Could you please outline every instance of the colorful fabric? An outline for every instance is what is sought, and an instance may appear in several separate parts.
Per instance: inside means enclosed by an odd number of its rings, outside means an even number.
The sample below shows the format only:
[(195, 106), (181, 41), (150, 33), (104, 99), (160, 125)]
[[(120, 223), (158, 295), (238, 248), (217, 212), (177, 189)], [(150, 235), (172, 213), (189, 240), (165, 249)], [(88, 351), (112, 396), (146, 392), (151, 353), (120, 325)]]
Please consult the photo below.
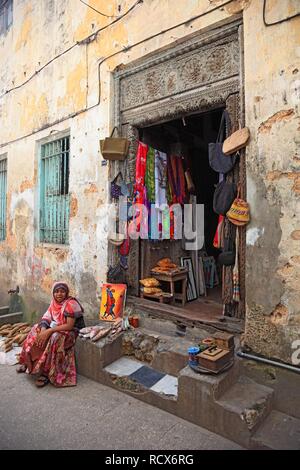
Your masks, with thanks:
[(46, 347), (37, 360), (32, 360), (31, 353), (32, 348), (34, 345), (40, 330), (38, 324), (33, 326), (24, 343), (20, 356), (19, 363), (26, 365), (28, 373), (33, 374), (41, 374), (47, 376), (50, 382), (55, 386), (60, 387), (75, 386), (77, 377), (76, 372), (74, 347), (78, 332), (74, 331), (68, 331), (54, 332), (50, 337), (47, 343)]
[(137, 151), (136, 160), (136, 180), (134, 188), (134, 202), (137, 203), (143, 204), (144, 200), (144, 193), (145, 177), (147, 157), (148, 147), (145, 143), (139, 142)]
[(114, 321), (118, 318), (121, 318), (123, 314), (123, 309), (125, 304), (126, 292), (127, 287), (126, 284), (103, 284), (101, 296), (100, 317), (101, 320)]
[(239, 273), (239, 262), (238, 258), (239, 240), (239, 230), (237, 227), (236, 232), (236, 250), (235, 265), (234, 265), (232, 278), (233, 282), (233, 296), (232, 298), (234, 302), (240, 302), (240, 294)]
[(148, 147), (146, 166), (145, 179), (146, 195), (148, 203), (155, 203), (155, 151), (152, 147)]
[[(70, 317), (75, 319), (74, 329), (77, 330), (81, 329), (84, 325), (83, 324), (83, 315), (84, 311), (83, 308), (77, 299), (72, 297), (68, 297), (64, 302), (58, 303), (53, 296), (50, 306), (41, 319), (40, 326), (43, 327), (49, 328), (52, 322), (53, 323), (58, 326), (67, 323), (66, 317)], [(54, 285), (53, 294), (55, 289), (60, 288)], [(68, 294), (69, 290), (66, 290), (67, 294)]]
[(223, 225), (224, 221), (224, 217), (223, 215), (219, 215), (218, 224), (215, 234), (213, 242), (213, 246), (216, 248), (222, 248), (223, 245), (221, 244), (223, 243), (222, 236)]
[[(58, 302), (53, 298), (49, 307), (43, 316), (39, 324), (34, 325), (27, 337), (23, 345), (19, 360), (20, 364), (26, 364), (29, 374), (41, 374), (47, 376), (52, 384), (59, 387), (70, 386), (76, 385), (76, 373), (74, 347), (77, 336), (80, 328), (85, 327), (83, 316), (84, 311), (78, 300), (69, 296), (69, 288), (67, 284), (62, 282), (58, 282), (53, 285), (52, 291), (53, 295), (58, 288), (64, 289), (68, 297), (61, 303)], [(40, 350), (40, 354), (36, 356), (37, 348), (35, 343), (38, 335), (43, 327), (47, 329), (67, 323), (67, 317), (75, 318), (75, 324), (73, 330), (56, 332), (52, 333), (48, 341), (44, 350)]]
[(162, 205), (167, 204), (167, 157), (166, 153), (155, 150), (155, 202), (156, 208), (160, 209)]
[(172, 199), (172, 203), (177, 203), (184, 204), (186, 196), (185, 189), (185, 178), (183, 165), (182, 158), (175, 155), (171, 155), (168, 159), (168, 177), (171, 189)]

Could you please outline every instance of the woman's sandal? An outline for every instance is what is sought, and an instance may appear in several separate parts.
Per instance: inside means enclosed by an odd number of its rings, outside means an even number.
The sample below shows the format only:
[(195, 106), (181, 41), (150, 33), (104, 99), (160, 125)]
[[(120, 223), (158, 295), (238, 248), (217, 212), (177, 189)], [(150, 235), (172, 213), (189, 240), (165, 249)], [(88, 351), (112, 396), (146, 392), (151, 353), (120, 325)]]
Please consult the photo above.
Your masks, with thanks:
[(38, 387), (42, 387), (46, 386), (49, 382), (49, 381), (48, 377), (44, 376), (40, 376), (35, 382), (35, 385)]
[(26, 365), (24, 364), (19, 364), (16, 369), (16, 372), (19, 373), (25, 373), (27, 369)]

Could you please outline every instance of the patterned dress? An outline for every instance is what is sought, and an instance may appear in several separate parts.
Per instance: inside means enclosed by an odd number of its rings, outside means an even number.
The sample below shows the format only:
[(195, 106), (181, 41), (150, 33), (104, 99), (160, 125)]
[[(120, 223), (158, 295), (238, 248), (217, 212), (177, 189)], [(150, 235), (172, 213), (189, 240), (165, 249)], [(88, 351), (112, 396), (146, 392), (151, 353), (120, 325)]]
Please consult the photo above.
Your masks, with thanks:
[[(69, 297), (62, 303), (58, 303), (53, 299), (46, 313), (44, 314), (40, 323), (33, 326), (23, 345), (19, 361), (20, 364), (25, 364), (27, 368), (27, 372), (31, 374), (41, 374), (47, 376), (50, 382), (57, 387), (76, 386), (76, 371), (74, 346), (80, 328), (84, 327), (83, 312), (83, 308), (75, 298)], [(73, 330), (69, 331), (61, 331), (52, 333), (48, 341), (44, 350), (39, 350), (35, 344), (38, 335), (41, 327), (48, 328), (61, 325), (67, 323), (67, 317), (75, 318), (75, 324)]]

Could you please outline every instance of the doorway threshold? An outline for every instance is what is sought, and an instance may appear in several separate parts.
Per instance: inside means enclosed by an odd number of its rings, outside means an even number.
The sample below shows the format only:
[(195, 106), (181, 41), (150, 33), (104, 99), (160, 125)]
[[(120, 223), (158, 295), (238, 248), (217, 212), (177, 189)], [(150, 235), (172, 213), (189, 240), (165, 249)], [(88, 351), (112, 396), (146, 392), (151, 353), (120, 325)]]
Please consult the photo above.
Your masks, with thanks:
[(172, 321), (187, 326), (193, 327), (210, 326), (217, 329), (235, 334), (240, 334), (244, 332), (244, 320), (222, 315), (222, 305), (214, 301), (204, 298), (197, 299), (197, 301), (191, 302), (192, 306), (190, 307), (188, 302), (184, 307), (165, 304), (142, 298), (133, 296), (128, 296), (127, 301), (128, 306), (134, 308), (137, 313), (145, 313), (157, 318)]

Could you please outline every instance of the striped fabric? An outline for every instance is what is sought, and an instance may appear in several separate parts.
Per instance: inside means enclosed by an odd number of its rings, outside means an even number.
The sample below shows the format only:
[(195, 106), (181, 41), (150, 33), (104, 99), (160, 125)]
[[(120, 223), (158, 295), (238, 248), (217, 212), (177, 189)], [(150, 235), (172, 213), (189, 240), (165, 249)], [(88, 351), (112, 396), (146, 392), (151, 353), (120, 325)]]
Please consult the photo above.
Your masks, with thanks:
[(120, 377), (125, 377), (139, 384), (148, 389), (161, 394), (177, 397), (177, 393), (178, 381), (177, 377), (172, 376), (168, 374), (163, 373), (152, 368), (139, 361), (131, 359), (127, 357), (122, 357), (106, 367), (105, 370), (111, 374)]

